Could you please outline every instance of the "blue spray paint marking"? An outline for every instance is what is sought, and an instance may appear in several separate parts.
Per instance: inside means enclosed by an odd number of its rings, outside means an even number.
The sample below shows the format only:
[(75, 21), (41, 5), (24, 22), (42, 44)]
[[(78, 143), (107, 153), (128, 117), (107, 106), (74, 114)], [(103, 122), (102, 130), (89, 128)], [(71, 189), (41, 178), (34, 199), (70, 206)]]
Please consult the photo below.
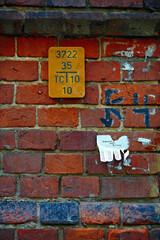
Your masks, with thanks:
[(121, 120), (121, 116), (119, 110), (114, 108), (106, 108), (105, 111), (105, 118), (100, 118), (100, 120), (105, 126), (106, 127), (110, 127), (112, 126), (114, 121), (111, 117), (111, 113), (113, 113), (118, 120)]
[(118, 99), (110, 100), (112, 94), (114, 94), (118, 93), (118, 90), (112, 89), (110, 89), (105, 91), (105, 96), (106, 102), (105, 103), (106, 105), (115, 104), (119, 104), (123, 102), (124, 98), (122, 97), (116, 98)]
[(133, 109), (134, 113), (137, 114), (144, 114), (144, 119), (145, 125), (146, 127), (150, 127), (150, 122), (149, 109), (148, 108), (145, 108), (141, 109)]
[(144, 95), (144, 104), (147, 105), (148, 105), (148, 95)]
[(133, 103), (134, 105), (138, 105), (138, 95), (139, 94), (135, 93), (133, 95)]

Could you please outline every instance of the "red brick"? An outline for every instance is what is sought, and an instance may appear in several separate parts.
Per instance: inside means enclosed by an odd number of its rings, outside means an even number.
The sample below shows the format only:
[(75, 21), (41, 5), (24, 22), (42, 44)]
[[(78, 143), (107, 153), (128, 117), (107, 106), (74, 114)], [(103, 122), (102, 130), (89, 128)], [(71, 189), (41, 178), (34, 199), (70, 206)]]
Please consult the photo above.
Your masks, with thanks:
[(125, 109), (124, 114), (124, 126), (127, 127), (132, 127), (130, 128), (137, 127), (144, 127), (142, 128), (151, 127), (153, 128), (160, 127), (160, 109), (152, 108), (145, 108), (137, 109), (139, 108), (133, 109), (127, 108), (129, 109)]
[(44, 150), (55, 150), (57, 147), (57, 139), (56, 132), (51, 130), (20, 130), (18, 133), (18, 147), (19, 149), (23, 149)]
[[(130, 63), (129, 61), (130, 66), (135, 70), (124, 70), (123, 72), (123, 80), (136, 81), (155, 81), (160, 79), (160, 62), (154, 62), (151, 61), (147, 62), (138, 62)], [(124, 69), (124, 67), (122, 68)]]
[(85, 86), (85, 96), (82, 98), (77, 98), (79, 99), (73, 98), (72, 99), (70, 98), (60, 99), (59, 102), (61, 104), (93, 104), (95, 105), (99, 103), (99, 91), (98, 86), (94, 85), (89, 85)]
[(122, 173), (124, 172), (124, 168), (121, 162), (117, 161), (113, 161), (108, 164), (105, 163), (100, 161), (100, 155), (98, 154), (86, 154), (85, 161), (85, 166), (87, 175), (88, 174), (115, 174)]
[(13, 37), (0, 37), (0, 56), (14, 56), (15, 54), (15, 38)]
[(95, 59), (99, 57), (99, 44), (97, 39), (74, 39), (68, 40), (70, 39), (66, 39), (64, 40), (60, 40), (60, 46), (63, 47), (68, 47), (72, 46), (73, 47), (83, 47), (85, 50), (85, 57), (88, 58), (93, 58)]
[(49, 154), (45, 154), (45, 173), (50, 174), (73, 174), (82, 173), (83, 171), (83, 155), (81, 154), (60, 154), (62, 153), (56, 154), (51, 154), (47, 153)]
[(88, 203), (83, 202), (82, 204), (81, 202), (81, 220), (83, 224), (120, 224), (120, 212), (118, 204), (114, 203), (106, 202), (91, 202), (93, 203), (86, 202)]
[(75, 229), (65, 229), (64, 232), (64, 240), (85, 240), (83, 239), (88, 240), (104, 240), (105, 238), (105, 234), (104, 229), (84, 228), (86, 229), (82, 228), (83, 229), (77, 228), (73, 228)]
[(42, 168), (42, 155), (39, 153), (7, 153), (9, 154), (4, 154), (3, 159), (3, 166), (4, 172), (9, 173), (40, 173)]
[(151, 235), (150, 233), (151, 237), (150, 239), (153, 240), (159, 240), (160, 238), (160, 228), (156, 228), (151, 230)]
[(160, 172), (160, 155), (158, 154), (153, 154), (149, 153), (151, 154), (133, 154), (129, 155), (129, 158), (131, 161), (129, 165), (131, 166), (126, 166), (125, 170), (127, 174), (154, 174)]
[(102, 181), (102, 198), (105, 199), (116, 199), (123, 198), (121, 199), (128, 198), (149, 198), (158, 197), (159, 194), (158, 187), (157, 179), (153, 177), (104, 177)]
[(118, 39), (104, 38), (106, 39), (102, 39), (102, 57), (109, 57), (113, 56), (124, 57), (146, 57), (144, 58), (151, 57), (160, 57), (160, 41), (158, 38), (157, 40), (153, 39)]
[(41, 76), (42, 80), (46, 80), (47, 82), (48, 78), (48, 62), (42, 62), (41, 69)]
[(149, 236), (148, 229), (143, 228), (141, 229), (109, 229), (107, 233), (107, 240), (117, 240), (121, 239), (126, 240), (149, 240)]
[(14, 132), (10, 131), (0, 131), (0, 149), (10, 149), (8, 150), (14, 149), (15, 145), (15, 137)]
[(0, 229), (0, 240), (14, 240), (14, 229), (7, 228), (5, 229)]
[(42, 198), (57, 198), (58, 196), (58, 178), (56, 177), (22, 177), (20, 180), (20, 193), (21, 197)]
[(160, 85), (152, 85), (134, 84), (119, 84), (115, 85), (102, 85), (102, 94), (101, 99), (102, 99), (101, 103), (103, 104), (110, 105), (155, 105), (160, 105), (160, 93), (159, 95), (160, 89)]
[(16, 102), (16, 103), (21, 104), (36, 104), (41, 105), (39, 104), (46, 105), (52, 105), (57, 103), (56, 99), (50, 98), (48, 94), (48, 85), (20, 85), (17, 87)]
[[(86, 109), (81, 109), (81, 126), (84, 127), (118, 127), (120, 126), (120, 122), (121, 118), (120, 117), (120, 113), (119, 109), (113, 109), (109, 108), (103, 109), (92, 109), (84, 108)], [(118, 115), (118, 116), (114, 114), (117, 113)]]
[(97, 177), (63, 177), (62, 180), (62, 197), (83, 197), (87, 198), (88, 197), (92, 198), (94, 197), (98, 197), (99, 191), (99, 178)]
[(160, 218), (159, 214), (160, 210), (160, 204), (158, 203), (125, 203), (127, 204), (122, 204), (123, 220), (123, 224), (126, 225), (138, 225), (155, 224), (160, 224)]
[(14, 177), (1, 176), (0, 179), (0, 197), (10, 197), (15, 195), (16, 187), (16, 178)]
[(125, 8), (142, 8), (143, 6), (143, 1), (141, 0), (126, 0), (122, 1), (116, 0), (109, 0), (111, 1), (105, 0), (91, 0), (90, 3), (92, 7), (110, 7)]
[(89, 150), (95, 150), (96, 148), (96, 132), (90, 131), (62, 131), (59, 136), (60, 144), (60, 149), (63, 150), (74, 150), (78, 151)]
[(158, 132), (144, 131), (132, 131), (130, 132), (107, 132), (99, 133), (99, 135), (110, 135), (114, 141), (119, 139), (122, 136), (127, 136), (129, 141), (129, 150), (132, 151), (140, 152), (149, 151), (153, 151), (158, 150), (160, 146), (160, 142), (158, 139)]
[(34, 126), (35, 124), (35, 108), (19, 108), (11, 107), (13, 108), (8, 108), (0, 109), (0, 116), (1, 118), (0, 127), (11, 127), (28, 126)]
[(47, 126), (70, 127), (74, 127), (78, 126), (78, 121), (79, 123), (78, 116), (78, 109), (74, 108), (41, 108), (39, 109), (38, 110), (38, 122), (39, 126)]
[(57, 41), (55, 38), (39, 37), (22, 37), (18, 38), (18, 56), (35, 57), (48, 57), (48, 49), (51, 47), (56, 47), (57, 45)]
[(115, 82), (120, 81), (120, 63), (116, 62), (99, 62), (95, 61), (93, 62), (86, 62), (86, 81), (97, 82)]
[(13, 85), (5, 84), (0, 84), (0, 104), (11, 104), (13, 101), (14, 87)]
[(7, 224), (7, 223), (16, 224), (24, 223), (28, 222), (33, 221), (35, 222), (37, 217), (37, 207), (36, 203), (30, 202), (0, 202), (0, 213), (1, 211), (0, 219), (0, 223)]
[(0, 123), (0, 127), (34, 127), (36, 123), (36, 117), (35, 108), (33, 107), (9, 107), (11, 108), (6, 108), (0, 109), (0, 119), (1, 119)]
[(37, 81), (38, 79), (38, 62), (34, 61), (15, 61), (8, 60), (4, 61), (0, 61), (0, 70), (1, 68), (0, 75), (0, 80), (9, 81)]
[(46, 229), (18, 229), (18, 240), (42, 240), (46, 239), (44, 240), (49, 240), (53, 239), (54, 240), (59, 240), (58, 235), (58, 230), (56, 229), (48, 229), (50, 230)]

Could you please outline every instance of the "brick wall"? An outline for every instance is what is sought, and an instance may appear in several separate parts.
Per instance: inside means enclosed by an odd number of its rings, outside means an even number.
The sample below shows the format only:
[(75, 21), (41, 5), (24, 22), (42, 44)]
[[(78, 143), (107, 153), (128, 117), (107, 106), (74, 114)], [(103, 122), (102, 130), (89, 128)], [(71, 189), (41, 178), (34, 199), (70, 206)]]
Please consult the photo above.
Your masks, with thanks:
[[(160, 180), (160, 129), (160, 38), (153, 36), (133, 37), (121, 36), (92, 36), (84, 37), (80, 36), (64, 38), (57, 36), (49, 37), (34, 33), (32, 37), (24, 34), (8, 36), (1, 30), (0, 43), (0, 182), (0, 240), (33, 240), (37, 239), (56, 240), (116, 240), (120, 239), (127, 240), (158, 240), (160, 236), (160, 200), (159, 196)], [(48, 96), (48, 49), (55, 46), (70, 46), (85, 47), (85, 66), (86, 94), (84, 98), (76, 99), (53, 99)], [(110, 1), (41, 1), (15, 1), (0, 1), (1, 11), (17, 11), (18, 5), (21, 12), (39, 8), (51, 10), (63, 7), (66, 12), (79, 8), (89, 8), (94, 11), (101, 12), (111, 7), (140, 12), (141, 10), (149, 12), (151, 10), (146, 7), (160, 8), (158, 1), (144, 1), (123, 1), (123, 5), (118, 1), (114, 0)], [(108, 134), (115, 140), (124, 135), (129, 138), (129, 166), (125, 166), (120, 162), (114, 160), (110, 163), (101, 163), (96, 142), (96, 136)]]

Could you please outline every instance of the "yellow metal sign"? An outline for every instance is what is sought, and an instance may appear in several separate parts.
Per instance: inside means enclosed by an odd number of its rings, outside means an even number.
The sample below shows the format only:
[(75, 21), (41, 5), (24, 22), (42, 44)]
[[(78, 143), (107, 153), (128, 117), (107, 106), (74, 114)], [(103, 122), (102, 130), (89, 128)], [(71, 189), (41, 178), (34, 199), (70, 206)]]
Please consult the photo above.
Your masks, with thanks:
[(84, 48), (80, 47), (51, 47), (49, 50), (49, 96), (55, 98), (80, 98), (84, 97), (85, 93), (85, 59)]

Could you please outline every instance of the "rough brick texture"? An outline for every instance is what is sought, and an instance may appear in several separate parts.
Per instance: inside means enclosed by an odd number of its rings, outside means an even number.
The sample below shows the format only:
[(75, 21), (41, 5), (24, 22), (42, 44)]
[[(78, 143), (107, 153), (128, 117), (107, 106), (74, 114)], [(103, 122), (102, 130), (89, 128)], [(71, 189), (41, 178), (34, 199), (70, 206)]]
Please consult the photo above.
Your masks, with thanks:
[(39, 153), (8, 153), (3, 155), (3, 164), (4, 172), (9, 173), (40, 173), (42, 166), (42, 155)]
[(9, 149), (7, 150), (12, 149), (14, 149), (15, 145), (15, 136), (14, 132), (10, 131), (0, 131), (0, 149)]
[(31, 202), (1, 202), (0, 205), (1, 216), (0, 217), (0, 223), (6, 223), (4, 224), (11, 223), (16, 224), (21, 223), (25, 223), (31, 221), (36, 221), (36, 204)]
[(78, 125), (78, 109), (74, 108), (42, 108), (38, 110), (39, 122), (39, 126), (49, 126), (66, 127), (74, 127)]
[(77, 131), (70, 132), (66, 131), (68, 132), (60, 132), (60, 148), (63, 150), (95, 150), (96, 146), (96, 134), (95, 132), (87, 131), (89, 132)]
[(11, 5), (24, 6), (36, 6), (40, 7), (45, 5), (45, 0), (26, 0), (28, 1), (24, 0), (5, 0), (5, 4), (7, 5)]
[(158, 197), (159, 193), (157, 180), (156, 178), (148, 177), (126, 177), (128, 178), (122, 177), (109, 177), (111, 178), (104, 177), (102, 181), (102, 198), (105, 199), (109, 199), (116, 198), (114, 199), (121, 198), (141, 198)]
[(48, 49), (51, 47), (56, 47), (57, 45), (57, 40), (54, 38), (46, 38), (41, 37), (35, 38), (31, 37), (25, 38), (21, 37), (23, 38), (18, 38), (18, 54), (19, 56), (34, 57), (48, 57)]
[(60, 239), (58, 237), (58, 230), (56, 229), (49, 230), (45, 229), (41, 230), (43, 229), (26, 229), (20, 230), (19, 228), (18, 233), (18, 240), (34, 240), (38, 239), (41, 240), (45, 239), (47, 240), (52, 239), (56, 240)]
[(6, 239), (7, 240), (14, 240), (14, 229), (8, 228), (6, 229), (0, 229), (0, 240)]
[(13, 177), (2, 177), (4, 176), (0, 177), (0, 196), (3, 197), (10, 197), (15, 195), (16, 189), (16, 179)]
[(64, 239), (67, 240), (71, 240), (75, 239), (80, 240), (84, 239), (88, 240), (92, 239), (93, 240), (104, 240), (105, 238), (105, 234), (104, 229), (93, 229), (95, 228), (81, 229), (77, 228), (75, 229), (65, 229), (64, 232)]
[(36, 115), (35, 108), (33, 107), (24, 107), (26, 108), (21, 107), (15, 108), (17, 107), (9, 107), (11, 108), (6, 108), (0, 109), (0, 116), (1, 120), (0, 125), (1, 129), (3, 127), (34, 127), (36, 123)]
[[(0, 120), (0, 240), (35, 240), (39, 239), (56, 240), (160, 240), (160, 206), (159, 202), (160, 192), (160, 108), (160, 39), (160, 6), (159, 1), (125, 0), (78, 0), (0, 0)], [(85, 51), (85, 96), (81, 98), (49, 98), (49, 78), (48, 63), (55, 60), (48, 58), (48, 51), (50, 47), (83, 47)], [(108, 143), (104, 142), (105, 147), (109, 144), (113, 148), (123, 149), (125, 144), (130, 152), (120, 151), (121, 159), (117, 160), (118, 153), (114, 149), (113, 160), (109, 162), (102, 162), (97, 144), (97, 135), (108, 135), (113, 139)], [(62, 57), (59, 61), (71, 64), (75, 60)], [(75, 70), (79, 76), (79, 64)], [(53, 68), (58, 72), (57, 65), (53, 64)], [(81, 58), (77, 55), (77, 60), (81, 63)]]
[(21, 85), (17, 87), (16, 103), (17, 102), (19, 104), (25, 104), (48, 105), (53, 105), (57, 103), (56, 99), (53, 99), (48, 96), (48, 86), (46, 85)]
[(23, 149), (46, 150), (55, 150), (57, 146), (57, 141), (56, 132), (51, 130), (20, 130), (18, 133), (18, 147), (19, 149)]
[(87, 202), (85, 203), (81, 203), (81, 219), (82, 223), (89, 224), (120, 224), (120, 212), (118, 204), (101, 202), (102, 203), (91, 203)]
[(45, 157), (45, 173), (50, 174), (75, 174), (82, 173), (83, 171), (83, 155), (81, 154), (46, 154)]
[(0, 56), (14, 56), (15, 54), (15, 38), (13, 37), (0, 37)]
[(21, 197), (25, 197), (40, 198), (57, 198), (58, 196), (58, 178), (56, 177), (22, 177), (20, 180), (20, 192)]
[(0, 80), (9, 81), (37, 81), (38, 79), (38, 62), (32, 61), (13, 61), (8, 60), (4, 61), (0, 61), (0, 69), (1, 67), (0, 76)]
[(141, 0), (125, 0), (122, 2), (118, 0), (113, 0), (109, 1), (105, 0), (91, 0), (90, 3), (91, 1), (91, 6), (96, 7), (116, 7), (120, 8), (118, 7), (123, 8), (142, 8), (143, 4), (143, 1)]
[(143, 228), (141, 229), (125, 229), (121, 230), (123, 229), (112, 230), (108, 230), (107, 235), (107, 240), (117, 240), (121, 239), (126, 240), (130, 239), (131, 240), (140, 240), (138, 239), (145, 240), (149, 240), (149, 234), (147, 229)]
[(60, 203), (41, 203), (40, 206), (40, 222), (46, 224), (76, 224), (78, 221), (79, 214), (78, 211), (78, 204), (74, 202), (62, 202)]
[(14, 89), (13, 85), (7, 84), (0, 84), (0, 104), (12, 104), (13, 100)]
[(159, 224), (160, 222), (160, 218), (159, 214), (160, 208), (160, 204), (156, 203), (155, 204), (147, 203), (139, 203), (135, 204), (129, 203), (131, 204), (123, 204), (122, 208), (123, 212), (123, 222), (125, 225), (149, 224)]
[(63, 177), (62, 182), (62, 196), (65, 197), (83, 197), (87, 198), (88, 197), (92, 198), (94, 197), (98, 197), (99, 191), (99, 178), (97, 177)]

